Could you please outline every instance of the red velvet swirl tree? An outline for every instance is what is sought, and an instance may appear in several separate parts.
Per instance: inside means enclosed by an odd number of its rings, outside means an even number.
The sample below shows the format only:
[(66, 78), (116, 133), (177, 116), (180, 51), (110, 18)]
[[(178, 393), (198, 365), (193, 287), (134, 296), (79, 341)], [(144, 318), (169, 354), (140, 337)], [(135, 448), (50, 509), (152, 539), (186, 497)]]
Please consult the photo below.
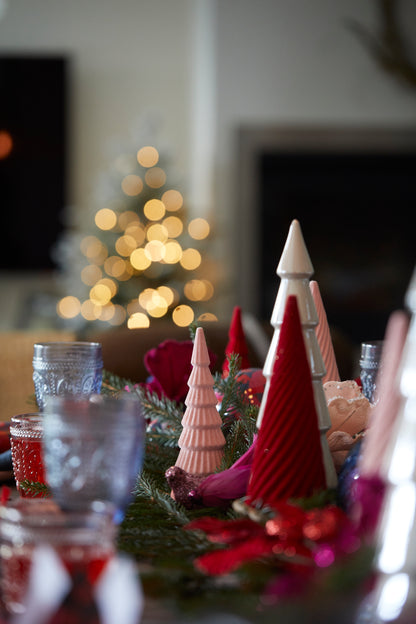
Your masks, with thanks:
[(317, 414), (309, 365), (306, 352), (296, 296), (292, 295), (288, 297), (281, 329), (266, 403), (255, 449), (247, 495), (249, 504), (259, 503), (272, 506), (279, 501), (310, 496), (315, 492), (326, 488), (326, 480)]

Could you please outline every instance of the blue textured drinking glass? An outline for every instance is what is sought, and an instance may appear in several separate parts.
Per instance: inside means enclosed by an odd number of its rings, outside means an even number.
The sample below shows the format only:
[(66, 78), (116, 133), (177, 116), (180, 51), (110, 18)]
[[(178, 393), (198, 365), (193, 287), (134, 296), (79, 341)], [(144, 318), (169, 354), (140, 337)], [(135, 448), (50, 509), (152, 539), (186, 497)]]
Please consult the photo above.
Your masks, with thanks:
[(131, 500), (142, 467), (145, 437), (145, 421), (139, 399), (133, 395), (126, 393), (117, 398), (104, 395), (94, 395), (89, 398), (56, 396), (48, 396), (43, 414), (44, 421), (43, 432), (43, 455), (46, 478), (54, 499), (64, 509), (82, 509), (89, 506), (95, 501), (102, 501), (112, 503), (116, 509), (115, 521), (119, 522), (123, 519), (125, 510)]
[(68, 341), (59, 342), (40, 342), (34, 344), (33, 365), (33, 379), (37, 404), (40, 410), (44, 409), (46, 397), (52, 395), (86, 395), (97, 394), (101, 391), (103, 367), (101, 344), (96, 342)]

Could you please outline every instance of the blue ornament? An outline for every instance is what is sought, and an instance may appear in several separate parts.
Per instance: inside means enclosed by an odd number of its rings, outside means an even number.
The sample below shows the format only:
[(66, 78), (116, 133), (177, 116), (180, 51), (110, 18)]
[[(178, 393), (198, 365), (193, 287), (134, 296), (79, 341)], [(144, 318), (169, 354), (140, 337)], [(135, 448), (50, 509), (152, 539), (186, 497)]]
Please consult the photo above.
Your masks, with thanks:
[(343, 464), (338, 476), (337, 497), (337, 501), (340, 507), (347, 511), (349, 510), (354, 499), (354, 490), (355, 482), (358, 477), (358, 461), (361, 451), (362, 439), (359, 439), (351, 450)]

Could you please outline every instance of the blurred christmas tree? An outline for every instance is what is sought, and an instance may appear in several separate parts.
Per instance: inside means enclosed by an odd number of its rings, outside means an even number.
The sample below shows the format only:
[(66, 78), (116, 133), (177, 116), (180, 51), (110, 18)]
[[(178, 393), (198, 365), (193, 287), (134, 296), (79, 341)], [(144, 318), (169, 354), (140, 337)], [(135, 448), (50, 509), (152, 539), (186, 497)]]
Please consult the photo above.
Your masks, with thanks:
[(167, 157), (152, 142), (138, 142), (134, 149), (119, 154), (99, 185), (97, 203), (81, 217), (78, 227), (68, 230), (55, 249), (55, 258), (60, 267), (60, 285), (64, 295), (57, 303), (57, 313), (66, 324), (78, 327), (93, 323), (106, 324), (115, 326), (127, 324), (129, 328), (148, 327), (153, 319), (171, 317), (176, 325), (186, 326), (199, 318), (215, 318), (207, 307), (214, 293), (212, 260), (202, 254), (210, 235), (210, 226), (206, 219), (196, 217), (188, 221), (183, 197), (180, 191), (168, 182)]

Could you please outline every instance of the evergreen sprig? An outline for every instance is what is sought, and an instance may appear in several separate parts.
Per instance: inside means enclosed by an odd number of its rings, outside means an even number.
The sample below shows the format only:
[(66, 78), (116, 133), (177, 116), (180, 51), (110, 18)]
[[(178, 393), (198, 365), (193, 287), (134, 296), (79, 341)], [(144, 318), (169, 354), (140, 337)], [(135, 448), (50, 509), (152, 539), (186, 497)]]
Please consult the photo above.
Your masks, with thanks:
[(138, 385), (134, 390), (140, 398), (143, 410), (144, 416), (150, 420), (157, 420), (167, 426), (174, 428), (175, 430), (180, 429), (184, 410), (183, 405), (172, 400), (164, 396), (160, 397), (155, 393), (148, 390)]
[(23, 491), (26, 496), (35, 497), (45, 498), (50, 496), (50, 491), (49, 487), (45, 484), (40, 482), (28, 480), (29, 479), (25, 479), (19, 482), (19, 488)]
[(169, 493), (161, 489), (151, 477), (143, 472), (137, 484), (137, 493), (139, 497), (144, 497), (156, 504), (170, 517), (175, 519), (179, 525), (186, 525), (189, 521), (189, 517), (184, 508), (173, 500)]
[(126, 391), (135, 391), (137, 385), (132, 381), (128, 379), (124, 378), (104, 369), (103, 371), (101, 393), (104, 394), (117, 395), (121, 392)]
[(219, 470), (224, 470), (231, 466), (238, 458), (246, 452), (251, 445), (257, 428), (256, 424), (258, 412), (258, 407), (245, 399), (243, 385), (239, 379), (241, 357), (232, 353), (229, 357), (229, 371), (226, 378), (217, 373), (214, 378), (214, 384), (217, 392), (222, 398), (219, 412), (223, 421), (223, 431), (226, 441), (223, 460)]
[[(171, 497), (165, 473), (168, 468), (175, 464), (178, 452), (178, 439), (182, 429), (181, 422), (185, 406), (169, 399), (150, 392), (146, 388), (119, 378), (112, 374), (105, 374), (106, 388), (113, 392), (122, 391), (126, 389), (137, 394), (141, 401), (147, 422), (146, 447), (142, 471), (135, 490), (135, 498), (128, 510), (120, 532), (120, 547), (127, 550), (140, 560), (162, 561), (166, 556), (166, 548), (169, 543), (169, 557), (171, 561), (177, 556), (181, 565), (186, 565), (188, 554), (188, 563), (195, 558), (197, 552), (201, 552), (213, 547), (204, 536), (181, 529), (197, 515), (216, 515), (225, 518), (234, 512), (204, 508), (189, 510), (184, 508)], [(220, 470), (228, 468), (249, 448), (253, 439), (257, 414), (256, 406), (248, 405), (242, 396), (242, 388), (237, 378), (240, 368), (240, 357), (231, 355), (229, 359), (229, 374), (225, 380), (218, 374), (214, 376), (214, 387), (222, 397), (221, 407), (219, 411), (223, 421), (223, 429), (226, 440), (224, 458)]]

